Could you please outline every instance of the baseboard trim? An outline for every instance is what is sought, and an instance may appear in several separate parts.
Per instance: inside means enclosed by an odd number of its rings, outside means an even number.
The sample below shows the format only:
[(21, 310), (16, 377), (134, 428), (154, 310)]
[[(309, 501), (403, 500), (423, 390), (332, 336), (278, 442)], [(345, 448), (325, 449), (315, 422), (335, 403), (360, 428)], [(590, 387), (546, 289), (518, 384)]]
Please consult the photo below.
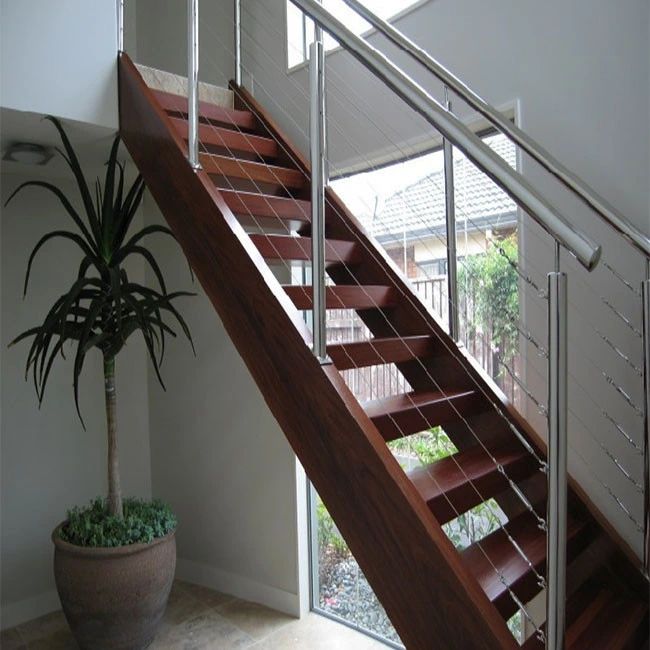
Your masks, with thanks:
[(0, 609), (0, 628), (5, 629), (13, 627), (60, 609), (61, 609), (61, 604), (57, 593), (54, 589), (21, 601), (4, 605)]
[(181, 558), (177, 558), (176, 575), (178, 579), (197, 584), (247, 600), (258, 603), (296, 618), (300, 618), (300, 600), (298, 594), (288, 592), (255, 581), (240, 575), (233, 574), (207, 565)]

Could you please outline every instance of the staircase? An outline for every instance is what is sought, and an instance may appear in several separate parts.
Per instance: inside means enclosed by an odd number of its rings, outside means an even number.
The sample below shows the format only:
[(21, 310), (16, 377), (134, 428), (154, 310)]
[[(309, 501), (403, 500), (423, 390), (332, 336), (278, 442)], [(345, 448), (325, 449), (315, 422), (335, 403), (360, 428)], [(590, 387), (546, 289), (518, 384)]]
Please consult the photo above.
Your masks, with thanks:
[[(539, 524), (545, 513), (545, 477), (538, 461), (546, 452), (538, 436), (431, 317), (356, 220), (333, 193), (328, 194), (326, 217), (326, 262), (332, 285), (327, 288), (327, 309), (355, 309), (372, 334), (370, 341), (329, 345), (330, 364), (320, 365), (309, 349), (310, 336), (299, 311), (312, 308), (311, 287), (280, 284), (266, 262), (311, 259), (308, 164), (246, 90), (235, 86), (236, 110), (200, 104), (201, 171), (193, 171), (187, 161), (186, 98), (148, 89), (127, 55), (120, 54), (120, 132), (134, 160), (271, 409), (408, 649), (497, 650), (519, 648), (505, 622), (541, 591), (546, 559), (546, 535)], [(648, 648), (648, 586), (633, 555), (575, 482), (570, 483), (568, 534), (568, 650), (643, 650)], [(405, 474), (385, 443), (441, 424), (459, 451), (455, 455)], [(508, 515), (508, 524), (462, 552), (456, 550), (440, 526), (493, 497)], [(411, 387), (410, 392), (359, 404), (339, 374), (346, 369), (394, 363)], [(247, 235), (243, 225), (269, 223), (268, 231)], [(277, 234), (277, 218), (290, 225), (299, 235)], [(527, 650), (545, 647), (534, 635), (523, 644)], [(529, 508), (513, 497), (514, 489), (525, 495)]]

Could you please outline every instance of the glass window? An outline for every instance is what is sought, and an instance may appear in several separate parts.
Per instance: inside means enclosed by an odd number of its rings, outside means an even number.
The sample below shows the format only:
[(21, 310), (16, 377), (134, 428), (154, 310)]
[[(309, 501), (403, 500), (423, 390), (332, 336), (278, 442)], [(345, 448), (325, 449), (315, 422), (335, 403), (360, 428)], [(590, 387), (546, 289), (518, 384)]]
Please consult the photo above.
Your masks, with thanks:
[[(466, 347), (516, 405), (519, 401), (519, 386), (513, 379), (519, 368), (517, 241), (518, 216), (516, 204), (459, 151), (454, 149), (454, 159), (460, 335)], [(330, 184), (409, 281), (415, 291), (444, 327), (448, 321), (445, 191), (442, 151), (436, 150), (411, 159), (335, 180)], [(314, 569), (313, 596), (314, 608), (384, 640), (389, 646), (400, 647), (400, 640), (318, 494), (312, 491), (312, 557)], [(458, 452), (443, 428), (436, 427), (393, 441), (388, 445), (405, 472)], [(462, 550), (496, 531), (508, 519), (494, 500), (489, 500), (445, 523), (443, 528), (457, 549)], [(395, 364), (343, 371), (343, 378), (360, 401), (407, 392), (411, 388)], [(371, 334), (353, 310), (328, 310), (328, 343), (370, 340)], [(516, 167), (515, 146), (501, 134), (484, 134), (484, 141), (509, 164)], [(508, 623), (517, 639), (521, 638), (521, 614), (516, 614)]]
[[(314, 30), (313, 22), (305, 17), (300, 9), (295, 6), (291, 1), (287, 0), (287, 60), (290, 68), (303, 63), (308, 57), (309, 46), (313, 40)], [(371, 25), (361, 18), (341, 0), (322, 0), (322, 4), (349, 28), (357, 34), (365, 33), (371, 29)], [(363, 4), (383, 19), (391, 19), (413, 5), (417, 4), (420, 0), (364, 0)], [(325, 33), (324, 42), (326, 50), (334, 49), (338, 44), (335, 39)]]

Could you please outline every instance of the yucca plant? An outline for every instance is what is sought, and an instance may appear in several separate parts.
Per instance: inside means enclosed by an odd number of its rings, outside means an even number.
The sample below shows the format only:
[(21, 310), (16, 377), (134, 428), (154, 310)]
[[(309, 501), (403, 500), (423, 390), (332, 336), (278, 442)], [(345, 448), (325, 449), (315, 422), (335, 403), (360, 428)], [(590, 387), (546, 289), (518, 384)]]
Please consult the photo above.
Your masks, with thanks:
[[(152, 254), (142, 243), (144, 237), (157, 233), (173, 236), (169, 229), (161, 225), (150, 225), (133, 234), (128, 233), (146, 187), (140, 175), (125, 193), (125, 165), (118, 160), (119, 134), (115, 138), (109, 155), (103, 188), (98, 178), (95, 184), (94, 199), (74, 150), (62, 125), (55, 117), (47, 116), (58, 131), (64, 147), (56, 151), (64, 158), (75, 178), (85, 211), (80, 214), (62, 190), (49, 182), (34, 180), (23, 183), (11, 194), (6, 204), (27, 187), (39, 187), (54, 194), (76, 226), (76, 230), (54, 230), (42, 236), (29, 256), (24, 284), (24, 295), (26, 295), (33, 262), (38, 252), (50, 240), (63, 239), (75, 242), (82, 254), (77, 274), (68, 290), (55, 301), (41, 325), (29, 329), (14, 339), (10, 345), (32, 338), (26, 364), (26, 380), (31, 370), (40, 407), (54, 360), (59, 354), (65, 359), (66, 346), (74, 348), (73, 387), (75, 406), (82, 425), (85, 429), (79, 405), (79, 381), (85, 359), (92, 348), (98, 348), (103, 356), (108, 444), (108, 514), (122, 519), (123, 510), (117, 449), (115, 359), (129, 337), (137, 331), (141, 332), (157, 378), (164, 388), (160, 367), (164, 355), (166, 335), (177, 336), (168, 320), (178, 324), (193, 347), (190, 332), (184, 320), (172, 303), (178, 297), (195, 295), (184, 291), (168, 292), (160, 267)], [(141, 256), (155, 275), (159, 290), (131, 281), (123, 265), (130, 256)]]

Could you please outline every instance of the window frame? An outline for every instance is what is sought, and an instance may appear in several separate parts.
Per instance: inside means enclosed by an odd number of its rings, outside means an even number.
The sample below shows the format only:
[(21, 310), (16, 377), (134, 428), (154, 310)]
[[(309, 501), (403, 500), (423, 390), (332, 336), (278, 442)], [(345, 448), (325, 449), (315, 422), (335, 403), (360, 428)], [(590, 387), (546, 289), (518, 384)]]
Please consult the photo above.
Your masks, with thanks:
[[(285, 0), (285, 19), (284, 23), (285, 27), (285, 64), (288, 73), (292, 73), (307, 67), (309, 59), (309, 46), (312, 40), (307, 36), (309, 23), (314, 23), (302, 11), (302, 60), (301, 62), (290, 65), (289, 60), (290, 50), (292, 46), (289, 40), (289, 12), (290, 6), (300, 12), (301, 10), (292, 3), (291, 0)], [(435, 0), (413, 0), (412, 4), (402, 9), (386, 20), (391, 24), (412, 12), (427, 4), (431, 3)], [(365, 31), (360, 33), (359, 36), (366, 39), (372, 35), (376, 34), (378, 29), (371, 27)], [(345, 50), (340, 44), (333, 47), (325, 50), (326, 56), (333, 53)]]

